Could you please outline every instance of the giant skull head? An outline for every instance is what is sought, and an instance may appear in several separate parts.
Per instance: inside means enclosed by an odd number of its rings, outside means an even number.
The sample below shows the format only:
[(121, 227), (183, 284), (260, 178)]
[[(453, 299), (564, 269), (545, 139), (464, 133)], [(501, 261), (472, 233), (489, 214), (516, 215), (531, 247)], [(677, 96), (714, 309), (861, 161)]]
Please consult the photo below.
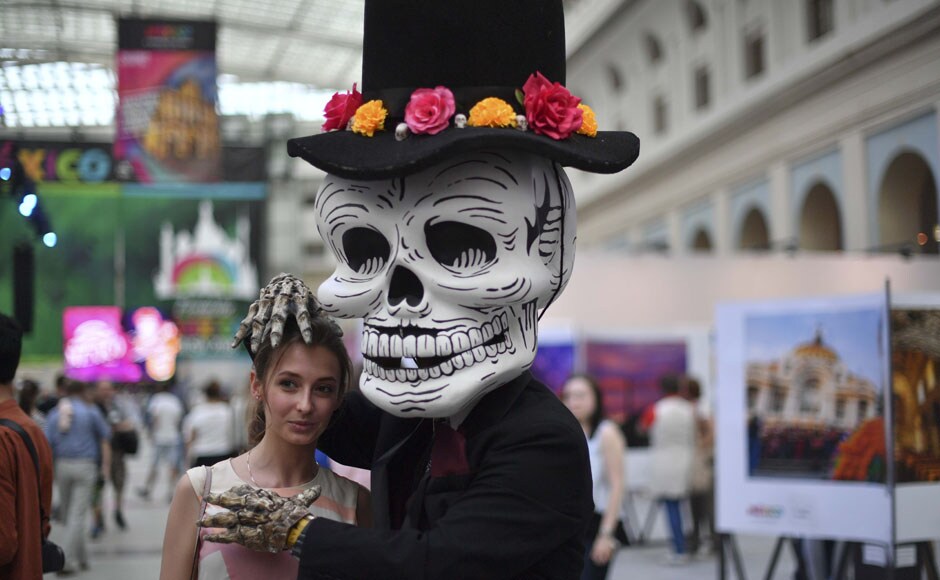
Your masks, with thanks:
[(316, 198), (317, 227), (339, 262), (333, 275), (320, 286), (318, 296), (325, 310), (338, 317), (363, 318), (361, 390), (378, 407), (402, 417), (455, 417), (470, 409), (480, 397), (531, 367), (536, 351), (538, 313), (563, 289), (570, 276), (575, 250), (575, 209), (570, 184), (561, 166), (545, 158), (520, 151), (496, 150), (457, 155), (418, 173), (380, 181), (358, 181), (328, 175)]

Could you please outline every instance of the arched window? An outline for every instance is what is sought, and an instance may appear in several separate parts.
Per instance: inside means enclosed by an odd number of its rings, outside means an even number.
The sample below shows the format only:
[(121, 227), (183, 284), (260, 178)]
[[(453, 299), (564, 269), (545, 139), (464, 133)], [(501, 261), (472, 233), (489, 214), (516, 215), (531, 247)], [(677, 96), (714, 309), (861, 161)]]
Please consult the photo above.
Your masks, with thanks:
[(739, 240), (739, 249), (750, 250), (766, 250), (770, 248), (769, 239), (769, 233), (766, 220), (760, 210), (756, 208), (752, 208), (746, 215), (742, 225)]
[(615, 94), (619, 94), (625, 90), (626, 84), (623, 75), (617, 66), (611, 63), (608, 63), (605, 68), (608, 83), (611, 89)]
[(686, 12), (689, 23), (690, 30), (694, 33), (704, 30), (707, 26), (707, 19), (705, 11), (701, 4), (694, 0), (687, 0), (686, 5)]
[(809, 190), (804, 201), (800, 217), (800, 224), (799, 247), (806, 250), (829, 251), (838, 251), (843, 249), (840, 211), (834, 195), (829, 187), (823, 183), (818, 183)]
[(663, 53), (662, 44), (654, 34), (647, 32), (644, 38), (645, 49), (649, 63), (652, 65), (656, 65), (663, 59)]
[(909, 251), (937, 254), (940, 234), (937, 197), (937, 184), (934, 175), (921, 155), (913, 152), (902, 152), (890, 164), (881, 185), (878, 198), (879, 246), (884, 251)]
[(691, 247), (692, 250), (698, 252), (708, 252), (712, 250), (713, 246), (711, 238), (708, 232), (704, 228), (700, 228), (693, 237)]

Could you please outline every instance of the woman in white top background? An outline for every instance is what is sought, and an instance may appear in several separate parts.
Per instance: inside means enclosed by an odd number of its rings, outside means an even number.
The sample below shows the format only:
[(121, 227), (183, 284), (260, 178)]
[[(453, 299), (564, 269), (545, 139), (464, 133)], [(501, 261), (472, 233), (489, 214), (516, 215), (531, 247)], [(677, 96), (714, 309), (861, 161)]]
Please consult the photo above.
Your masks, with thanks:
[(581, 580), (602, 580), (606, 577), (610, 563), (621, 542), (626, 543), (627, 539), (621, 523), (620, 515), (624, 490), (624, 466), (626, 443), (620, 428), (614, 422), (604, 418), (603, 399), (601, 390), (594, 379), (585, 375), (573, 375), (563, 384), (562, 395), (563, 401), (581, 425), (587, 439), (593, 482), (593, 494), (595, 513), (586, 532), (587, 551)]
[(697, 420), (693, 405), (680, 395), (680, 376), (668, 375), (661, 378), (660, 385), (664, 396), (649, 409), (642, 419), (650, 434), (649, 486), (652, 492), (662, 503), (666, 511), (674, 549), (666, 562), (670, 564), (681, 564), (688, 561), (680, 504), (689, 497), (693, 460), (696, 447)]
[(205, 401), (194, 406), (183, 422), (183, 435), (191, 467), (211, 465), (232, 457), (236, 449), (235, 442), (236, 421), (234, 412), (231, 406), (223, 397), (222, 389), (218, 381), (212, 380), (204, 387)]

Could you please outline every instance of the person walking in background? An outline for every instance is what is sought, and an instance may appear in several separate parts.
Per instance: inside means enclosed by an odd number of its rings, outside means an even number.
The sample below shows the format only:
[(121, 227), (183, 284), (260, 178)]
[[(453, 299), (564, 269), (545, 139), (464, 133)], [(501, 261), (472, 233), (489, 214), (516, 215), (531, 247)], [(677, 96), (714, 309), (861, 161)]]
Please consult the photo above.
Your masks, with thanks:
[(161, 383), (156, 386), (156, 391), (147, 404), (145, 413), (150, 433), (154, 446), (152, 461), (145, 485), (137, 490), (140, 497), (149, 499), (158, 475), (159, 466), (163, 461), (168, 465), (170, 488), (167, 501), (172, 500), (172, 483), (178, 479), (182, 470), (181, 443), (181, 424), (184, 414), (184, 409), (181, 400), (170, 392), (168, 383)]
[(689, 554), (694, 556), (703, 544), (708, 552), (717, 551), (717, 543), (714, 528), (714, 438), (712, 420), (703, 413), (699, 405), (701, 397), (701, 386), (698, 380), (689, 376), (685, 382), (685, 396), (693, 406), (696, 413), (696, 443), (691, 472), (689, 501), (692, 520), (692, 530), (689, 543)]
[(212, 380), (203, 388), (207, 400), (194, 406), (184, 420), (182, 430), (191, 467), (202, 466), (209, 466), (234, 456), (235, 450), (235, 419), (233, 409), (223, 397), (222, 389), (218, 381)]
[(659, 498), (666, 510), (674, 548), (667, 562), (672, 565), (685, 563), (688, 559), (681, 515), (681, 502), (688, 497), (693, 457), (696, 443), (696, 421), (694, 408), (691, 403), (680, 395), (680, 381), (678, 376), (668, 375), (661, 379), (661, 389), (664, 396), (644, 415), (643, 424), (650, 434), (650, 451), (649, 482), (652, 493)]
[(39, 465), (38, 473), (31, 454), (23, 438), (11, 426), (0, 423), (0, 578), (7, 580), (36, 580), (42, 577), (42, 565), (41, 542), (50, 530), (48, 516), (51, 512), (53, 468), (52, 451), (43, 432), (18, 405), (14, 398), (13, 382), (21, 355), (22, 333), (20, 326), (10, 317), (0, 314), (0, 421), (10, 421), (27, 433), (36, 451)]
[[(104, 480), (109, 477), (111, 454), (110, 442), (111, 430), (99, 409), (86, 401), (86, 385), (78, 381), (69, 381), (66, 396), (50, 413), (45, 431), (50, 443), (55, 461), (56, 481), (59, 490), (60, 514), (65, 518), (66, 538), (63, 547), (66, 557), (65, 575), (89, 568), (85, 534), (86, 516), (92, 504), (92, 498), (99, 473)], [(66, 410), (70, 416), (68, 421), (63, 420)]]
[(562, 400), (581, 425), (587, 439), (593, 483), (594, 515), (586, 532), (586, 543), (585, 566), (581, 576), (582, 580), (602, 580), (607, 577), (609, 566), (620, 544), (628, 542), (620, 517), (624, 488), (624, 467), (626, 444), (620, 428), (613, 422), (604, 418), (603, 400), (602, 393), (594, 379), (584, 375), (572, 375), (563, 385)]
[(18, 396), (18, 404), (25, 414), (35, 421), (38, 426), (43, 429), (45, 423), (45, 416), (38, 410), (37, 405), (40, 394), (40, 387), (37, 382), (29, 379), (24, 379), (21, 383)]
[[(123, 530), (127, 527), (123, 512), (123, 496), (126, 479), (126, 454), (132, 450), (128, 448), (129, 437), (136, 439), (135, 427), (129, 413), (115, 400), (116, 392), (114, 384), (107, 380), (97, 381), (94, 392), (95, 402), (107, 421), (112, 430), (111, 447), (111, 461), (109, 466), (110, 480), (114, 494), (114, 520), (119, 529)], [(106, 486), (105, 480), (100, 478), (97, 483), (93, 500), (93, 511), (94, 521), (92, 531), (92, 538), (97, 538), (106, 528), (103, 510), (103, 498)]]

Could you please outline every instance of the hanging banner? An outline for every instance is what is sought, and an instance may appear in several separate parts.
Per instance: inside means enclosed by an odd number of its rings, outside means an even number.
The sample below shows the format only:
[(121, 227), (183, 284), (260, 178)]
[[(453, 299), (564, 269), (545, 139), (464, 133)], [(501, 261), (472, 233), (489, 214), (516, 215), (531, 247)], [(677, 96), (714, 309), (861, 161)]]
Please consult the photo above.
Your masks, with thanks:
[(219, 125), (217, 107), (216, 23), (158, 19), (120, 19), (118, 23), (119, 43), (117, 57), (118, 91), (119, 101), (116, 119), (117, 133), (114, 148), (117, 178), (123, 181), (145, 183), (212, 182), (221, 179)]
[(680, 375), (686, 373), (688, 367), (687, 344), (682, 338), (664, 339), (659, 337), (590, 335), (585, 344), (585, 368), (587, 373), (595, 378), (603, 393), (606, 416), (620, 423), (632, 425), (645, 409), (661, 397), (660, 380), (666, 375)]
[(716, 400), (717, 438), (717, 525), (723, 531), (889, 543), (893, 535), (890, 478), (890, 405), (887, 297), (882, 295), (721, 305), (717, 310), (717, 393)]

